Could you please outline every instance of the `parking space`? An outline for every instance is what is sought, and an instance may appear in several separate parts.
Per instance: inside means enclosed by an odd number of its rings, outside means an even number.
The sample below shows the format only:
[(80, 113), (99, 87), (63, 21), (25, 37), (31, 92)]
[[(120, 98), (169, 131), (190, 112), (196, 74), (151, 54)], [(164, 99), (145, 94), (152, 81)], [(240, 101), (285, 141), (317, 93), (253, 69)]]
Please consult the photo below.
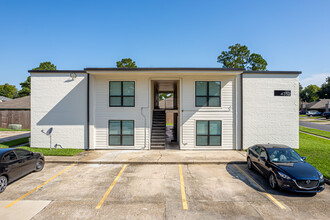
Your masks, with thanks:
[[(330, 207), (330, 192), (328, 187), (321, 193), (314, 196), (290, 193), (282, 191), (271, 190), (264, 179), (256, 172), (248, 170), (244, 164), (196, 165), (134, 165), (130, 164), (104, 165), (91, 164), (87, 165), (47, 164), (44, 170), (39, 173), (33, 173), (11, 184), (0, 196), (0, 213), (10, 213), (14, 220), (18, 214), (17, 209), (31, 211), (30, 215), (26, 214), (26, 219), (30, 219), (32, 215), (36, 219), (138, 219), (217, 219), (221, 218), (264, 219), (277, 219), (281, 218), (292, 219), (302, 218), (315, 219), (328, 219)], [(34, 209), (26, 209), (30, 206), (35, 207)], [(19, 201), (16, 200), (27, 195)]]

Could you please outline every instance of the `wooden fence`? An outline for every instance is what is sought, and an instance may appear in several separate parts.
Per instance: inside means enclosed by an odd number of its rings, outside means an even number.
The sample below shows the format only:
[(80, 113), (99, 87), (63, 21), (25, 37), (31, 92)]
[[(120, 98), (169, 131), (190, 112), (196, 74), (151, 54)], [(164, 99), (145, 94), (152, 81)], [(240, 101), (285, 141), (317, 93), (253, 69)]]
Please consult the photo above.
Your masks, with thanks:
[(20, 124), (22, 125), (22, 129), (30, 129), (30, 118), (31, 118), (30, 114), (30, 110), (1, 110), (0, 108), (0, 127), (3, 128), (8, 128), (8, 125), (11, 124)]

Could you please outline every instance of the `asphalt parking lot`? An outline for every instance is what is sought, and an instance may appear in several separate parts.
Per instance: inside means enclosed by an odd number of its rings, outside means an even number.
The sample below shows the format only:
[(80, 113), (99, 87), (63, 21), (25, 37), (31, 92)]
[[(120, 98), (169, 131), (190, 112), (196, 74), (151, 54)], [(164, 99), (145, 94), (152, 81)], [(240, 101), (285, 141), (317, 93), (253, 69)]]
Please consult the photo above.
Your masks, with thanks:
[(0, 196), (0, 207), (1, 219), (155, 219), (284, 219), (330, 219), (330, 191), (328, 186), (321, 194), (313, 195), (297, 194), (270, 189), (263, 178), (254, 171), (249, 171), (244, 164), (197, 165), (151, 165), (109, 164), (105, 165), (83, 164), (76, 165), (60, 164), (47, 164), (42, 172), (31, 174), (11, 184)]

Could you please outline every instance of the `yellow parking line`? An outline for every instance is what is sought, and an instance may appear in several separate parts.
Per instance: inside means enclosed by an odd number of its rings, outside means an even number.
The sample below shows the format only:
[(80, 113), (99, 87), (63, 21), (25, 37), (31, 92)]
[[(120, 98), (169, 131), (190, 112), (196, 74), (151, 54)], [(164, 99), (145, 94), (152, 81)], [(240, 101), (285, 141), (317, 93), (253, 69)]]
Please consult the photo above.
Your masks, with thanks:
[(125, 164), (115, 179), (112, 183), (111, 185), (106, 192), (102, 198), (99, 202), (95, 209), (100, 209), (105, 200), (113, 188), (123, 172), (127, 166), (127, 164)]
[(275, 204), (280, 208), (282, 209), (286, 209), (284, 205), (277, 200), (270, 194), (265, 191), (264, 188), (263, 188), (257, 183), (247, 174), (239, 167), (235, 164), (233, 165), (240, 171), (250, 180), (258, 187), (260, 191), (261, 191)]
[(182, 172), (182, 168), (180, 164), (179, 166), (180, 179), (181, 189), (182, 202), (183, 208), (184, 210), (188, 210), (188, 208), (186, 196), (185, 189), (184, 180)]
[(71, 165), (62, 171), (46, 181), (37, 187), (27, 193), (11, 203), (9, 205), (5, 206), (5, 208), (9, 208), (10, 207), (19, 201), (23, 199), (38, 189), (42, 187), (49, 182), (69, 169), (77, 164), (71, 164)]

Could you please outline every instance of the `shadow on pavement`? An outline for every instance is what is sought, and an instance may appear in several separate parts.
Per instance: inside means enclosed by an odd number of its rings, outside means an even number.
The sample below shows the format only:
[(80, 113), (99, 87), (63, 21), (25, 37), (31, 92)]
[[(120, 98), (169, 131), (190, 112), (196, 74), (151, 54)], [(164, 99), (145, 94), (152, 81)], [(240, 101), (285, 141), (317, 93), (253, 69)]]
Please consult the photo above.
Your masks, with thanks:
[[(316, 195), (317, 194), (309, 193), (297, 193), (283, 190), (279, 188), (277, 190), (273, 190), (268, 184), (268, 183), (267, 179), (262, 176), (259, 172), (254, 169), (252, 170), (248, 170), (247, 165), (239, 164), (235, 164), (240, 168), (251, 178), (264, 189), (264, 191), (270, 194), (275, 195), (287, 197), (312, 197)], [(241, 181), (251, 188), (259, 192), (263, 192), (248, 178), (238, 169), (234, 166), (235, 162), (231, 162), (226, 165), (226, 171), (232, 176), (236, 179), (240, 180)]]

